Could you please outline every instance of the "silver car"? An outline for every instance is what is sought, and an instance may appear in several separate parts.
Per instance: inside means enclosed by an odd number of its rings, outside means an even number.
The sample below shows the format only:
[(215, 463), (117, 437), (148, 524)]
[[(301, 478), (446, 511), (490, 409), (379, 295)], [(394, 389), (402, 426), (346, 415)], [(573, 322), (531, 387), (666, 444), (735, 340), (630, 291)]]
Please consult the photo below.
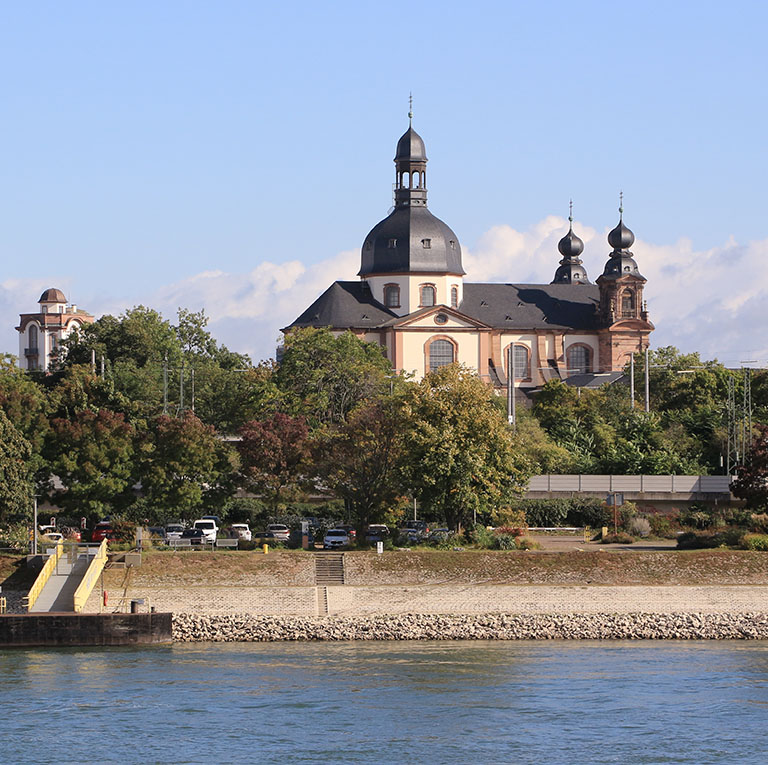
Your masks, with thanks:
[(350, 543), (350, 539), (348, 533), (342, 529), (329, 529), (325, 535), (323, 545), (325, 549), (330, 549), (348, 546)]

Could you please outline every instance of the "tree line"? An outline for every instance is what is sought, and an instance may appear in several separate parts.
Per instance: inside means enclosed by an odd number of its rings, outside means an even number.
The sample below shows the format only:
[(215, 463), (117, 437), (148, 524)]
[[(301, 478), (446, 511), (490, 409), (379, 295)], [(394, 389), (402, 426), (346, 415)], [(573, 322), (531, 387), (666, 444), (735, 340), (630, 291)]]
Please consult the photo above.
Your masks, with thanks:
[[(371, 522), (396, 520), (416, 498), (429, 518), (453, 527), (497, 520), (535, 473), (716, 473), (726, 446), (728, 378), (735, 376), (739, 393), (743, 374), (668, 347), (651, 353), (651, 413), (631, 407), (626, 384), (578, 391), (555, 380), (544, 385), (530, 409), (519, 408), (516, 429), (507, 424), (505, 402), (472, 372), (457, 366), (443, 367), (415, 383), (395, 373), (378, 345), (363, 342), (352, 334), (310, 328), (293, 331), (285, 339), (280, 360), (257, 363), (218, 344), (208, 331), (206, 314), (179, 310), (175, 323), (140, 305), (117, 316), (104, 316), (63, 342), (60, 357), (49, 372), (20, 371), (10, 355), (0, 363), (0, 523), (29, 519), (32, 495), (44, 497), (70, 517), (116, 515), (155, 523), (217, 509), (243, 493), (258, 496), (275, 518), (292, 503), (308, 496), (332, 496), (344, 501), (347, 517), (361, 528)], [(768, 377), (760, 371), (751, 379), (754, 423), (768, 423)]]

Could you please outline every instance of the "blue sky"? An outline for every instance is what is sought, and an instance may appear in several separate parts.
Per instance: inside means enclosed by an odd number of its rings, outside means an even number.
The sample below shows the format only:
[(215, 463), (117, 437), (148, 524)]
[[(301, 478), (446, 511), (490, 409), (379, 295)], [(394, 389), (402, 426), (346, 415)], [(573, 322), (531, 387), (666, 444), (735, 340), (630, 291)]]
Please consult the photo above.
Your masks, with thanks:
[(2, 180), (0, 196), (0, 350), (17, 351), (14, 326), (19, 312), (32, 310), (43, 286), (60, 286), (73, 301), (96, 314), (148, 303), (171, 315), (176, 307), (207, 308), (215, 335), (258, 359), (271, 353), (279, 327), (289, 322), (335, 278), (354, 278), (360, 242), (390, 206), (394, 145), (407, 125), (408, 92), (414, 92), (415, 126), (427, 142), (430, 208), (458, 233), (472, 280), (549, 281), (557, 263), (556, 246), (572, 195), (577, 226), (587, 234), (586, 265), (594, 280), (606, 258), (605, 232), (616, 223), (619, 189), (625, 192), (625, 219), (638, 237), (637, 253), (657, 331), (652, 340), (714, 355), (768, 353), (762, 308), (768, 284), (760, 272), (768, 251), (765, 180), (767, 171), (765, 95), (767, 5), (756, 2), (695, 2), (619, 4), (583, 2), (258, 3), (230, 2), (41, 2), (5, 4), (0, 29)]

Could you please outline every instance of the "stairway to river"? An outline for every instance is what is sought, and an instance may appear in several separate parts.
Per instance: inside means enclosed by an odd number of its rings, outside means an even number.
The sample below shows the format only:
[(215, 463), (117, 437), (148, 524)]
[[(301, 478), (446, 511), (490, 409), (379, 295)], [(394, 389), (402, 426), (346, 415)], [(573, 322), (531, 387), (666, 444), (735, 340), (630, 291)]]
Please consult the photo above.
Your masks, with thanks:
[(344, 585), (344, 568), (343, 553), (315, 553), (315, 584), (319, 586), (340, 585)]

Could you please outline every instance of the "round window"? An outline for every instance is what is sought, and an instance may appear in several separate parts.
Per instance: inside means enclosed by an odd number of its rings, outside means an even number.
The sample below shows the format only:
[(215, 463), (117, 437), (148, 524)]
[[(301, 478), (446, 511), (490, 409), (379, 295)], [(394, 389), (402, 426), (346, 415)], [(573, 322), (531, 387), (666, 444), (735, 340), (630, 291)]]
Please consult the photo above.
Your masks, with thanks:
[(447, 323), (448, 319), (447, 315), (443, 313), (438, 313), (435, 317), (435, 323), (439, 324), (443, 324)]

